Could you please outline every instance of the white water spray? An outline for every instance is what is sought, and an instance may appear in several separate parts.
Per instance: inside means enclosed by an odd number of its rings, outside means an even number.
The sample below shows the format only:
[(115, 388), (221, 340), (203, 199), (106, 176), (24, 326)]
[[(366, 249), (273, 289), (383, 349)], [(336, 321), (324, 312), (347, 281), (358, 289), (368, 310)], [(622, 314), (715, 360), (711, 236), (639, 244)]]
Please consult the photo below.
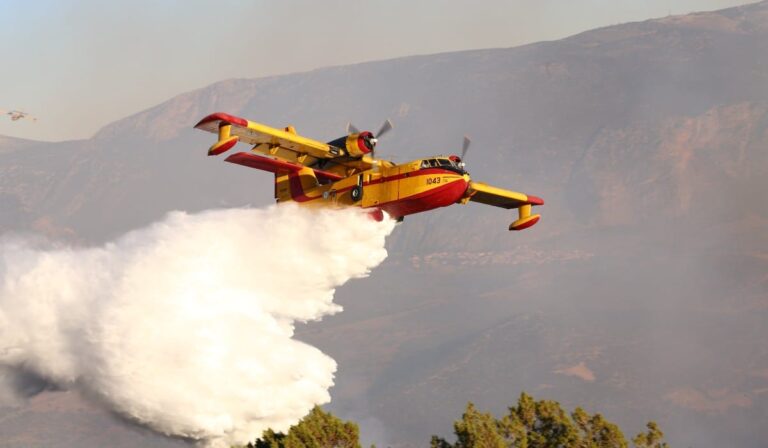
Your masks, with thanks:
[(5, 237), (0, 242), (0, 364), (6, 375), (0, 375), (0, 398), (14, 392), (8, 377), (30, 372), (64, 388), (78, 388), (121, 414), (168, 435), (191, 437), (209, 445), (243, 444), (260, 436), (264, 429), (286, 430), (315, 405), (329, 402), (336, 362), (314, 347), (293, 339), (294, 323), (319, 319), (342, 309), (332, 301), (335, 288), (352, 278), (362, 277), (387, 257), (383, 242), (394, 226), (390, 220), (376, 223), (358, 210), (310, 211), (289, 205), (277, 207), (211, 211), (198, 214), (171, 213), (161, 222), (133, 232), (103, 247), (84, 249), (60, 248), (46, 250), (28, 241)]

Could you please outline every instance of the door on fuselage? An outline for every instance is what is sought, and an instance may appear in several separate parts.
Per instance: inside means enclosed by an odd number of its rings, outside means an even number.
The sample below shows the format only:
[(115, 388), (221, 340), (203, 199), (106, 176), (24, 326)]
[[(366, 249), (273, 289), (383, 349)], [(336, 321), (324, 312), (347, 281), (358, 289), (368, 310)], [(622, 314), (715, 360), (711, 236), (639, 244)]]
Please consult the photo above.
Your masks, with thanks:
[(364, 173), (364, 192), (362, 200), (362, 205), (364, 208), (377, 206), (389, 202), (396, 201), (399, 197), (399, 180), (398, 182), (399, 167), (385, 167), (370, 170)]

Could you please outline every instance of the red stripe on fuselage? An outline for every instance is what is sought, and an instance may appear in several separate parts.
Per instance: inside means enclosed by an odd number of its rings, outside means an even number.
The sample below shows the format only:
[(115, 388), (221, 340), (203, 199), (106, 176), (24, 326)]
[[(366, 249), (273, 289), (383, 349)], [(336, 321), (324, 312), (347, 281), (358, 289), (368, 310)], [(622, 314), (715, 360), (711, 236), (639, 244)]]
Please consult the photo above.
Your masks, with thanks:
[(418, 194), (386, 203), (377, 205), (391, 216), (397, 218), (408, 215), (447, 206), (456, 203), (464, 194), (469, 184), (462, 178), (441, 186), (423, 192)]
[(381, 183), (402, 179), (408, 177), (414, 177), (426, 175), (446, 175), (444, 174), (456, 175), (457, 173), (453, 171), (437, 168), (430, 168), (421, 170), (398, 174), (393, 176), (376, 179), (369, 182), (365, 182), (364, 185), (375, 185)]
[[(422, 170), (399, 174), (392, 176), (379, 178), (368, 182), (364, 182), (363, 186), (375, 185), (381, 183), (399, 180), (408, 177), (413, 177), (427, 175), (442, 175), (446, 174), (455, 175), (456, 173), (452, 171), (436, 168)], [(291, 181), (291, 192), (292, 196), (303, 197), (303, 199), (297, 202), (304, 202), (310, 200), (320, 199), (323, 196), (310, 197), (306, 196), (297, 175), (293, 175), (289, 178)], [(351, 185), (336, 191), (337, 194), (351, 190), (356, 185)], [(294, 196), (294, 185), (296, 193)]]
[[(450, 205), (459, 200), (467, 190), (468, 182), (462, 178), (458, 178), (446, 184), (417, 194), (385, 203), (378, 204), (369, 208), (375, 208), (382, 209), (395, 218)], [(457, 175), (453, 171), (436, 168), (432, 168), (385, 177), (364, 183), (364, 187), (381, 183), (395, 181), (408, 177), (431, 175)], [(301, 203), (323, 198), (322, 195), (310, 197), (306, 195), (298, 173), (289, 173), (289, 182), (292, 199)], [(355, 185), (350, 186), (337, 190), (335, 194), (340, 194), (352, 189)]]

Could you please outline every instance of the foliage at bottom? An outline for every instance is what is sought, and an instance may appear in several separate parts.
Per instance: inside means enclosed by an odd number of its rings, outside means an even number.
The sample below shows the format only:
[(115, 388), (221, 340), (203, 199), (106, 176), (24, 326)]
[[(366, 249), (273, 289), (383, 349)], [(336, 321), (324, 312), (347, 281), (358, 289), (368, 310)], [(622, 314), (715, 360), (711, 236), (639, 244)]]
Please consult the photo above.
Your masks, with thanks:
[[(523, 392), (516, 405), (508, 409), (508, 413), (499, 419), (488, 413), (481, 412), (470, 402), (460, 420), (454, 422), (454, 432), (456, 440), (453, 444), (438, 436), (432, 436), (430, 448), (628, 448), (629, 444), (619, 427), (598, 413), (591, 415), (578, 407), (569, 415), (558, 402), (546, 400), (537, 401)], [(358, 425), (353, 422), (344, 421), (316, 406), (311, 412), (285, 434), (268, 430), (254, 443), (248, 444), (248, 448), (360, 448)], [(646, 432), (638, 434), (631, 440), (635, 448), (669, 448), (663, 440), (664, 435), (655, 422), (648, 422)]]

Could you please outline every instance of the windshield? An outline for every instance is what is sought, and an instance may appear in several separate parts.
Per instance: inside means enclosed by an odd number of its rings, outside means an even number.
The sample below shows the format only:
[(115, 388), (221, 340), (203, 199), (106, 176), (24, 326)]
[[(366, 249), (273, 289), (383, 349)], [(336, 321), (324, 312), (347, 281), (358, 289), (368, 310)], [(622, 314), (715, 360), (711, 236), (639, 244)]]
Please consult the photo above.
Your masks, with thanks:
[(447, 158), (434, 158), (430, 159), (426, 159), (422, 160), (420, 167), (421, 169), (436, 168), (441, 168), (446, 169), (457, 172), (462, 173), (464, 172), (463, 168), (456, 162)]

